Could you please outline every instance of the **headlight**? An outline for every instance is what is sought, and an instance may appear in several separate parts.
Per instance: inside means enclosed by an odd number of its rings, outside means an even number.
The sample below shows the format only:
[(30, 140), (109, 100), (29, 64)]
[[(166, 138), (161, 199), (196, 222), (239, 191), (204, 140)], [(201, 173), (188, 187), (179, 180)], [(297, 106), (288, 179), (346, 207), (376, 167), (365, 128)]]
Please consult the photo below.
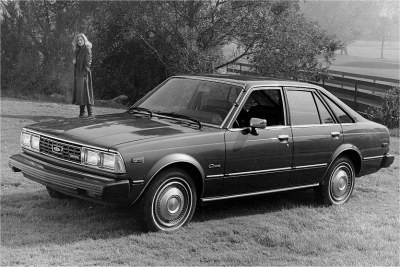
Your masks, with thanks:
[(115, 165), (115, 155), (109, 154), (102, 154), (102, 166), (105, 168), (114, 169)]
[(31, 148), (31, 142), (30, 144), (31, 134), (24, 132), (22, 132), (21, 134), (20, 143), (21, 141), (21, 146), (29, 148)]
[(85, 164), (90, 165), (95, 167), (112, 171), (115, 173), (124, 173), (126, 172), (125, 165), (123, 161), (121, 156), (119, 154), (109, 153), (87, 148), (83, 148), (82, 151), (82, 163)]
[(40, 139), (40, 137), (35, 135), (32, 135), (31, 138), (31, 145), (32, 149), (39, 151)]
[(31, 149), (38, 151), (39, 151), (40, 137), (36, 135), (26, 132), (23, 131), (21, 134), (20, 140), (21, 146), (26, 148)]
[(99, 152), (93, 150), (85, 149), (84, 150), (84, 163), (91, 165), (98, 166), (100, 165), (100, 156)]

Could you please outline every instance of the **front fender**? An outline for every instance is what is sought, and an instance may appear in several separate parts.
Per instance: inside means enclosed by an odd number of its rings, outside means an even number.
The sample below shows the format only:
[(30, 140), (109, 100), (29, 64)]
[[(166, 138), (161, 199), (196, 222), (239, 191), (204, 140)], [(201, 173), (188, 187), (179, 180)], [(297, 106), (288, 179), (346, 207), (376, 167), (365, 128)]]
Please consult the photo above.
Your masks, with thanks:
[(159, 160), (155, 163), (147, 174), (146, 177), (147, 177), (146, 181), (147, 181), (145, 185), (135, 201), (140, 198), (143, 193), (147, 188), (152, 181), (156, 176), (156, 175), (169, 166), (176, 164), (183, 163), (191, 165), (199, 171), (202, 180), (202, 184), (203, 188), (201, 188), (201, 192), (205, 191), (204, 190), (204, 184), (205, 174), (204, 170), (201, 165), (196, 159), (189, 155), (181, 153), (174, 153), (176, 154), (171, 154), (164, 157)]

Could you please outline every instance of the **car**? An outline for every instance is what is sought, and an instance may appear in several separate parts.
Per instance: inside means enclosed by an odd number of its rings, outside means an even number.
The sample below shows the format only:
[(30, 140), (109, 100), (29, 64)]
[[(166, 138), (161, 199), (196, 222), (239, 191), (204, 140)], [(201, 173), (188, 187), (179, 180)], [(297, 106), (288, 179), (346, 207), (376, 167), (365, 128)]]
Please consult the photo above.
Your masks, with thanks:
[(23, 127), (20, 140), (23, 152), (10, 157), (9, 164), (13, 171), (20, 172), (27, 178), (46, 186), (50, 196), (56, 198), (71, 196), (104, 204), (133, 206), (134, 215), (145, 229), (151, 231), (175, 231), (191, 220), (197, 205), (213, 201), (299, 189), (313, 189), (317, 201), (324, 205), (339, 205), (348, 201), (353, 191), (356, 177), (390, 166), (395, 159), (389, 152), (389, 133), (386, 127), (366, 119), (322, 87), (308, 83), (259, 77), (209, 74), (211, 75), (181, 75), (170, 77), (122, 113), (102, 115), (91, 118), (67, 118), (43, 122)]

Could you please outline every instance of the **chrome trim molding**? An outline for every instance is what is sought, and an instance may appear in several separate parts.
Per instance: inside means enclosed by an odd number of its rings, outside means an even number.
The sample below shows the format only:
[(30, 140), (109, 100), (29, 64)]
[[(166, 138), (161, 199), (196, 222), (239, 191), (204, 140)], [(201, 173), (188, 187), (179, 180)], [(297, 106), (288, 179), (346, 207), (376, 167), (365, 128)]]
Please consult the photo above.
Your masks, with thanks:
[(329, 164), (326, 163), (322, 163), (324, 164), (319, 164), (309, 165), (299, 166), (293, 167), (293, 170), (300, 170), (305, 169), (320, 168), (325, 167)]
[(292, 128), (304, 128), (315, 127), (319, 126), (320, 127), (328, 127), (333, 125), (337, 125), (341, 126), (340, 125), (339, 123), (329, 123), (331, 124), (325, 123), (327, 124), (312, 124), (296, 125), (292, 125)]
[(385, 157), (385, 155), (381, 155), (379, 156), (365, 157), (364, 156), (363, 160), (367, 160), (380, 159)]
[[(346, 132), (345, 135), (349, 136), (352, 135), (369, 135), (372, 133), (367, 132), (363, 132), (351, 133)], [(385, 133), (387, 132), (373, 132), (373, 134), (380, 134)]]
[(218, 178), (222, 177), (226, 178), (230, 178), (238, 176), (250, 175), (263, 174), (269, 173), (286, 171), (295, 170), (309, 169), (316, 168), (322, 168), (327, 166), (329, 164), (325, 163), (321, 163), (323, 164), (306, 165), (302, 166), (290, 167), (271, 169), (261, 170), (255, 171), (241, 172), (233, 173), (229, 173), (225, 175), (221, 174), (217, 175), (209, 175), (205, 177), (207, 178)]
[(225, 176), (223, 174), (220, 174), (216, 175), (208, 175), (207, 174), (206, 179), (208, 179), (223, 178)]
[(232, 173), (226, 174), (226, 177), (229, 178), (232, 176), (236, 176), (251, 175), (259, 174), (263, 173), (280, 172), (284, 171), (288, 171), (292, 169), (291, 167), (287, 167), (283, 168), (279, 168), (273, 169), (262, 170), (254, 171), (242, 172)]
[(316, 184), (300, 186), (286, 188), (269, 190), (251, 193), (247, 193), (234, 195), (217, 197), (202, 198), (200, 199), (204, 202), (208, 202), (220, 200), (236, 198), (240, 197), (251, 196), (261, 195), (263, 194), (280, 192), (293, 190), (300, 189), (310, 188), (315, 187), (319, 185), (319, 183), (316, 183)]
[(144, 182), (144, 180), (134, 180), (133, 179), (132, 184), (140, 184)]

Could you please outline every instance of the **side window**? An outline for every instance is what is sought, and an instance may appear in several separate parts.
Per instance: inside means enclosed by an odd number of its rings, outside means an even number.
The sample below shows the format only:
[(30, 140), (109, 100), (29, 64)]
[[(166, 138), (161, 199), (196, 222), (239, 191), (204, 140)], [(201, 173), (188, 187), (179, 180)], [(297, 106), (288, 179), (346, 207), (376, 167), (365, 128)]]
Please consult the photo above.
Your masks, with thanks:
[(320, 120), (317, 108), (313, 98), (312, 92), (308, 91), (304, 91), (288, 90), (287, 92), (287, 96), (290, 113), (290, 116), (292, 125), (301, 125), (316, 124), (320, 124)]
[(283, 103), (282, 98), (282, 94), (280, 89), (267, 89), (265, 90), (256, 90), (252, 92), (246, 101), (235, 122), (233, 126), (235, 128), (239, 128), (248, 127), (250, 124), (250, 118), (256, 118), (265, 119), (267, 122), (267, 126), (285, 125)]
[(320, 117), (322, 125), (323, 124), (330, 124), (334, 123), (334, 120), (327, 109), (319, 98), (315, 95), (314, 94), (315, 102), (316, 102)]
[(339, 120), (340, 123), (352, 123), (354, 122), (352, 118), (347, 114), (335, 103), (330, 99), (324, 95), (323, 96), (324, 100), (326, 101), (336, 116)]

